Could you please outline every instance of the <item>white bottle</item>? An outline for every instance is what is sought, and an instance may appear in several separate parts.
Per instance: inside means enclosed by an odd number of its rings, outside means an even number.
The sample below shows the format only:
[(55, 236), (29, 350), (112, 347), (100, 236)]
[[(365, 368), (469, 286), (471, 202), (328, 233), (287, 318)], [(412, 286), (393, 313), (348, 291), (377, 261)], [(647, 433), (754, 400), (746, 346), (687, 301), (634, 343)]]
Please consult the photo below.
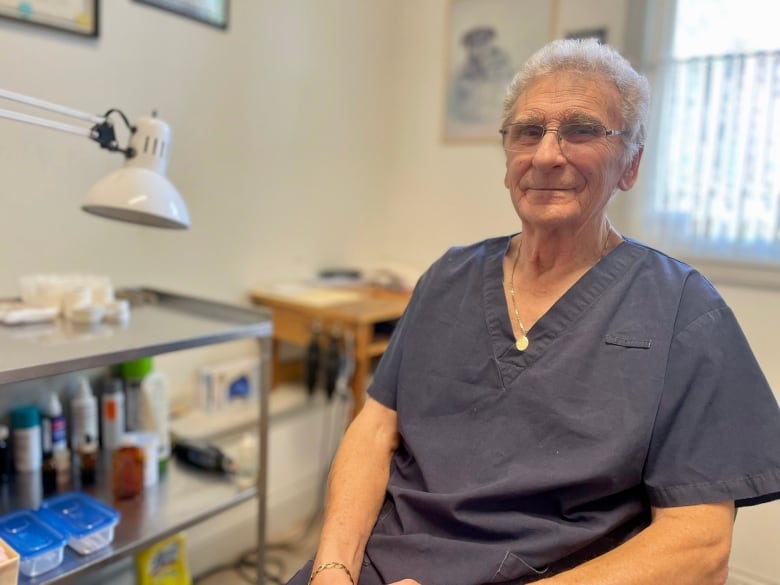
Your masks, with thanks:
[(78, 451), (86, 437), (90, 437), (92, 441), (97, 442), (98, 436), (98, 416), (97, 401), (93, 393), (88, 380), (84, 377), (80, 377), (78, 381), (78, 388), (75, 396), (71, 402), (71, 416), (72, 420), (71, 439), (71, 445), (74, 452)]
[(141, 417), (143, 430), (156, 432), (158, 439), (157, 447), (158, 453), (158, 460), (163, 468), (171, 453), (168, 416), (169, 398), (169, 383), (164, 374), (153, 370), (143, 378), (140, 385), (141, 393)]
[(56, 392), (49, 392), (45, 406), (41, 409), (42, 443), (42, 448), (44, 455), (52, 455), (56, 453), (67, 451), (67, 426), (60, 400)]
[(103, 448), (111, 452), (121, 446), (122, 441), (122, 437), (125, 431), (125, 402), (121, 379), (115, 378), (109, 381), (101, 396), (101, 434)]

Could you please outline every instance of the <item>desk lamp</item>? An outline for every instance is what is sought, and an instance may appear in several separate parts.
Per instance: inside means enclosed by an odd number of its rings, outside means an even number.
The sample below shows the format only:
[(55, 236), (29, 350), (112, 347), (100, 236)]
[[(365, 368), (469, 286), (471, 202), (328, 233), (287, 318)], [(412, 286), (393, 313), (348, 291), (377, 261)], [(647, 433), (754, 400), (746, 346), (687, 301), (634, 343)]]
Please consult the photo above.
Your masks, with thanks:
[[(103, 149), (124, 154), (125, 160), (124, 166), (98, 181), (90, 190), (82, 207), (84, 211), (108, 218), (155, 227), (185, 229), (191, 226), (188, 211), (178, 191), (165, 176), (170, 152), (170, 127), (154, 115), (140, 117), (133, 126), (119, 109), (111, 109), (103, 116), (96, 116), (20, 94), (0, 89), (0, 98), (53, 112), (90, 123), (90, 127), (73, 125), (54, 120), (0, 108), (0, 117), (45, 127), (86, 137), (98, 143)], [(113, 115), (119, 116), (130, 131), (128, 144), (124, 149), (118, 144), (111, 119)]]

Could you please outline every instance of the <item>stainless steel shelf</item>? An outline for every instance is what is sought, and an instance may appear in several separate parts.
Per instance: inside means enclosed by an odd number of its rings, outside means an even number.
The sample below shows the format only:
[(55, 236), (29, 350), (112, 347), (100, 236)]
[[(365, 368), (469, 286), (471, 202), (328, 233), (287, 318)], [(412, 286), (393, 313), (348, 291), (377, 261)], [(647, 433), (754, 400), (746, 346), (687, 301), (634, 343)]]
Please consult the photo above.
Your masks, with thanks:
[(114, 500), (107, 482), (97, 488), (83, 490), (118, 510), (122, 517), (115, 529), (113, 542), (110, 546), (88, 555), (79, 555), (66, 546), (62, 565), (33, 579), (20, 575), (19, 585), (62, 584), (75, 583), (86, 573), (141, 551), (159, 540), (175, 534), (255, 497), (257, 493), (255, 486), (241, 486), (231, 478), (192, 469), (171, 459), (167, 471), (158, 484), (145, 489), (139, 497), (128, 500)]
[[(44, 324), (17, 326), (0, 326), (0, 393), (4, 384), (112, 365), (138, 358), (241, 339), (258, 338), (262, 364), (260, 387), (258, 431), (259, 437), (257, 485), (242, 487), (227, 478), (189, 469), (171, 460), (167, 473), (158, 485), (148, 489), (138, 499), (114, 502), (106, 482), (94, 490), (84, 490), (118, 509), (121, 514), (112, 545), (91, 555), (81, 556), (66, 548), (65, 558), (60, 567), (34, 578), (19, 577), (22, 584), (76, 583), (79, 576), (139, 551), (159, 540), (194, 525), (255, 497), (258, 504), (258, 584), (263, 585), (268, 411), (268, 392), (270, 388), (270, 342), (272, 330), (271, 312), (260, 308), (244, 308), (148, 288), (119, 290), (118, 295), (131, 300), (131, 317), (127, 324), (102, 324), (90, 327), (76, 326), (62, 320)], [(0, 496), (0, 508), (7, 510), (21, 505), (17, 499)]]
[(40, 324), (0, 327), (0, 384), (99, 367), (163, 353), (250, 337), (270, 337), (272, 329), (270, 312), (262, 309), (243, 308), (147, 288), (121, 290), (120, 295), (130, 299), (132, 304), (130, 321), (124, 325), (102, 323), (95, 326), (80, 326), (61, 320)]

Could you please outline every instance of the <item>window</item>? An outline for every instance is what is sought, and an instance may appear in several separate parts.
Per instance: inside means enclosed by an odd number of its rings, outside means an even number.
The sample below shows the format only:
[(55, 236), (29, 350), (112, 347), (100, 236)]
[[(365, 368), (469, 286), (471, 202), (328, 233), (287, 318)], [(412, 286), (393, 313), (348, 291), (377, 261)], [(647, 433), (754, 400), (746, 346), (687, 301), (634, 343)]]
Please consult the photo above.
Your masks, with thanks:
[(657, 126), (652, 130), (648, 148), (656, 149), (648, 171), (653, 175), (645, 203), (643, 229), (648, 239), (677, 254), (707, 258), (742, 260), (780, 265), (780, 39), (774, 19), (767, 14), (765, 0), (675, 0), (670, 48), (650, 71), (655, 92), (654, 118)]

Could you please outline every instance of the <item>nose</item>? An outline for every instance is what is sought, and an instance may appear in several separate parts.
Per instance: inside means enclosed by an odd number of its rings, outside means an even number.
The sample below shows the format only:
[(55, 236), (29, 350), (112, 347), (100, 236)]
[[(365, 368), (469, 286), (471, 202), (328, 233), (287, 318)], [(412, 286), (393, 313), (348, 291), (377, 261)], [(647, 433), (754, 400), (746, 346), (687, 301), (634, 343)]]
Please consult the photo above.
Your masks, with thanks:
[(548, 166), (552, 167), (561, 165), (566, 163), (566, 158), (562, 150), (562, 145), (556, 128), (546, 128), (544, 134), (537, 147), (533, 157), (533, 165), (541, 167)]

